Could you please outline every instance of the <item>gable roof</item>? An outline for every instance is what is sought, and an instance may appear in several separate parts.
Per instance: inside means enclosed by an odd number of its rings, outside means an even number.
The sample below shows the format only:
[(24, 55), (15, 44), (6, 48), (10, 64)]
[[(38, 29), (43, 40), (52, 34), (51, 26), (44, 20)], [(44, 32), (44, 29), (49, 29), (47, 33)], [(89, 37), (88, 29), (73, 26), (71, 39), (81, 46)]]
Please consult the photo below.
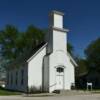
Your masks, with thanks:
[[(29, 52), (30, 51), (23, 53), (23, 55), (19, 57), (14, 61), (8, 64), (7, 70), (8, 69), (9, 69), (13, 67), (20, 66), (23, 64), (25, 64), (30, 61), (40, 52), (42, 52), (40, 51), (44, 49), (44, 47), (46, 47), (48, 43), (47, 42), (43, 42), (41, 43), (36, 47)], [(75, 67), (79, 66), (77, 64), (68, 51), (67, 52), (68, 56), (70, 59), (70, 60)]]
[(39, 53), (42, 49), (43, 48), (48, 44), (45, 42), (40, 43), (38, 46), (35, 47), (35, 48), (23, 53), (23, 55), (22, 55), (16, 59), (14, 59), (16, 60), (8, 64), (7, 69), (9, 69), (13, 67), (20, 66), (23, 64), (26, 64), (29, 59), (31, 59), (31, 57), (32, 57)]
[[(28, 62), (32, 60), (40, 51), (41, 53), (41, 50), (45, 49), (43, 48), (47, 46), (47, 43), (45, 43), (41, 48), (30, 57), (27, 61)], [(78, 66), (76, 62), (72, 57), (68, 51), (67, 50), (68, 57), (69, 57), (71, 61), (74, 65), (76, 68)]]
[(72, 57), (68, 51), (67, 52), (67, 53), (71, 61), (75, 66), (75, 67), (79, 67), (78, 66), (76, 62)]
[(42, 47), (37, 50), (27, 61), (28, 62), (32, 60), (40, 51), (41, 53), (41, 50), (45, 49), (43, 48), (47, 46), (47, 43), (45, 43)]

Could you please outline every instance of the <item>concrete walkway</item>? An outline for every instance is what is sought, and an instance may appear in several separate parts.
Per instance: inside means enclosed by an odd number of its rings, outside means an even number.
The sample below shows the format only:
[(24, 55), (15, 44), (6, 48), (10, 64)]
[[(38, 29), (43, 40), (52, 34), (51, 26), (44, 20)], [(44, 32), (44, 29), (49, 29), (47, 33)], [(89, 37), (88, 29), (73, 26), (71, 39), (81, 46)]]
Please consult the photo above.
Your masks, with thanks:
[(88, 95), (84, 94), (86, 95), (82, 94), (80, 95), (61, 95), (49, 96), (41, 97), (43, 96), (39, 97), (32, 97), (18, 96), (0, 96), (0, 100), (100, 100), (100, 94), (86, 94)]

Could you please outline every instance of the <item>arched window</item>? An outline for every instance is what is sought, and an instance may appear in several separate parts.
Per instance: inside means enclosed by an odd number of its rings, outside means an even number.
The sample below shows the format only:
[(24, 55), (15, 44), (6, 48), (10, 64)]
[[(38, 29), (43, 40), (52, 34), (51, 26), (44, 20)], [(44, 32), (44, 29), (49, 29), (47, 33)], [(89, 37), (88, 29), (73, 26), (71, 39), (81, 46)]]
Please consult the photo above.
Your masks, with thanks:
[(64, 72), (64, 68), (60, 67), (59, 67), (55, 70), (60, 73)]

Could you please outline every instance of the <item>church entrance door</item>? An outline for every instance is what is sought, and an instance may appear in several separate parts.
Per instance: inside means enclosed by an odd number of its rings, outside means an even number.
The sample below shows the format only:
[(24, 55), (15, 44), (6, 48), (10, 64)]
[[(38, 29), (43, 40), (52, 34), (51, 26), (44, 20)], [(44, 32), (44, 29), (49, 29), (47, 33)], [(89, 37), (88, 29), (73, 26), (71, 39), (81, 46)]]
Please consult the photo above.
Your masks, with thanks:
[(59, 66), (56, 70), (56, 90), (60, 90), (64, 89), (64, 68), (60, 67)]

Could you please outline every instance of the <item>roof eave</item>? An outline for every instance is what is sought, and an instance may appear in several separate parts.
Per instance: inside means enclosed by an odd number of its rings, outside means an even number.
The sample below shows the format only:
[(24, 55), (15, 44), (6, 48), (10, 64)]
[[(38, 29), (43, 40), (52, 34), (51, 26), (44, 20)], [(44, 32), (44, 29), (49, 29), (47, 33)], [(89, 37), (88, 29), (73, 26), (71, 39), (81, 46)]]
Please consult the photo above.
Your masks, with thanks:
[(45, 43), (38, 51), (29, 58), (26, 62), (30, 62), (42, 49), (43, 51), (43, 48), (47, 46), (47, 43)]
[(70, 58), (70, 59), (76, 68), (77, 66), (78, 68), (78, 65), (74, 59), (72, 57), (68, 51), (67, 52), (67, 53)]

